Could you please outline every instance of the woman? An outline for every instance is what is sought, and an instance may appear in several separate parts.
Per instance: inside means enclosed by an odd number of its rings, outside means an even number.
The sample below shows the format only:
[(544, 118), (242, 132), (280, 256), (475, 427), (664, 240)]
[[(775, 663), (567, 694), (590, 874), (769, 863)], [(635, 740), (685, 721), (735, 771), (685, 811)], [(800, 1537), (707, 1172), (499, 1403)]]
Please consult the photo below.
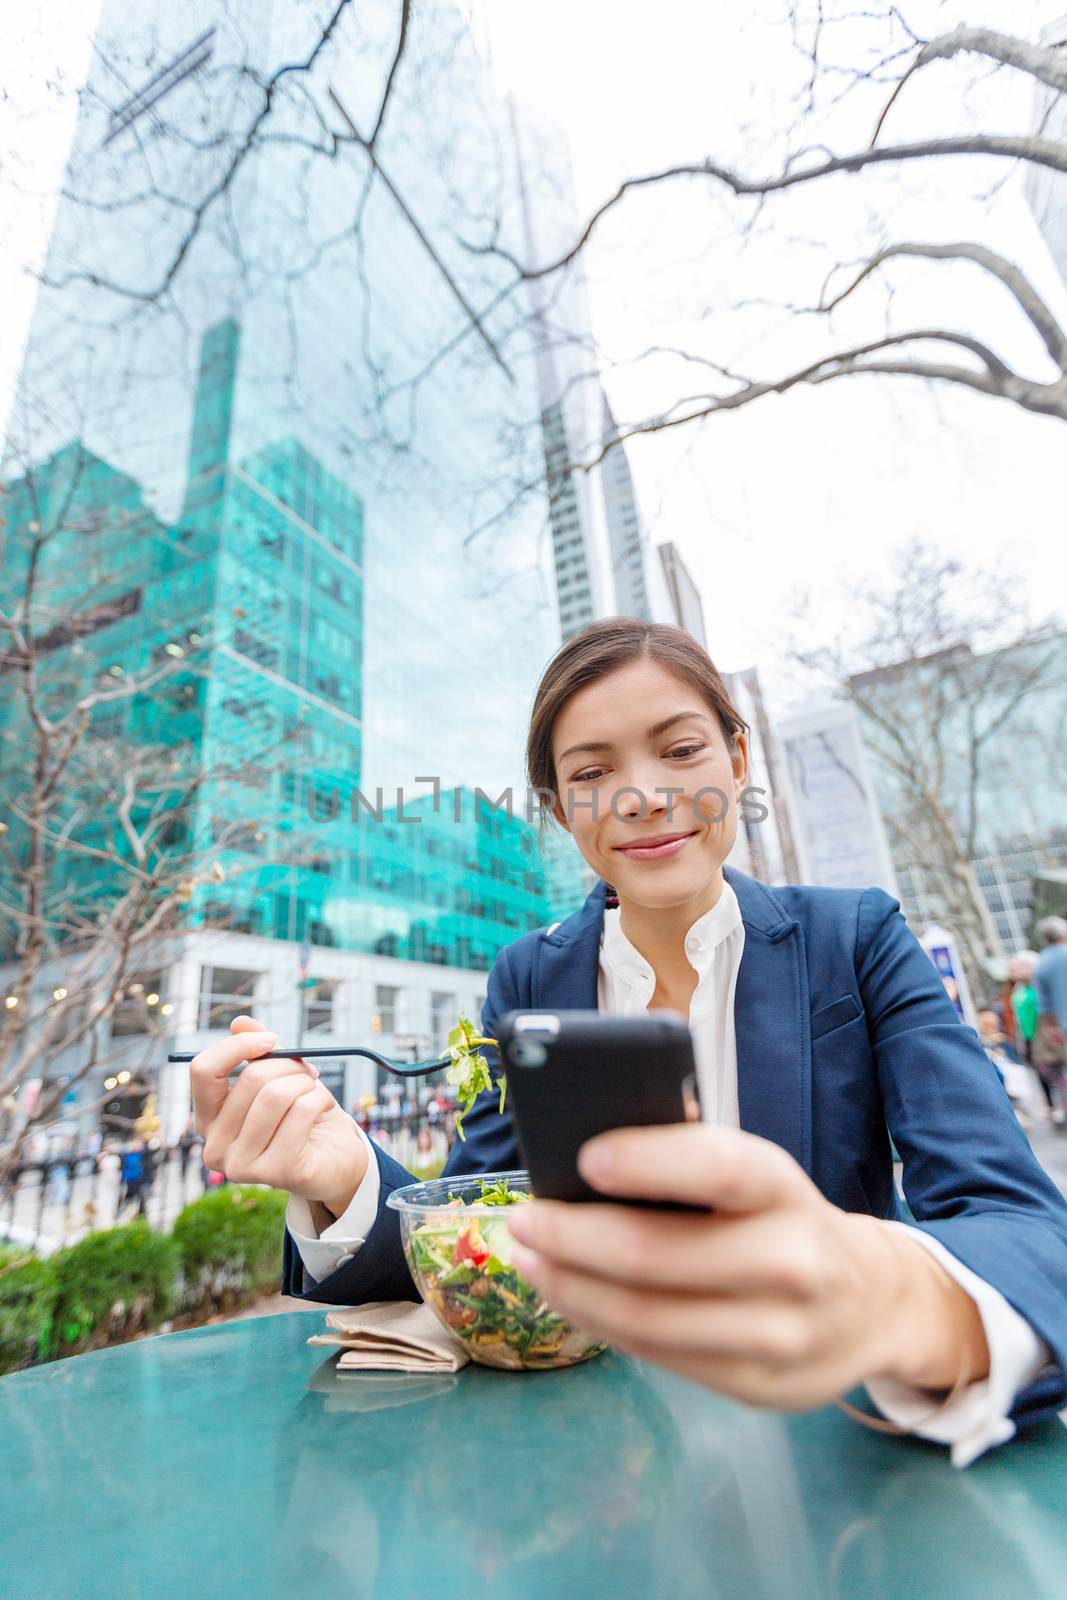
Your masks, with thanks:
[[(691, 1021), (706, 1123), (611, 1133), (585, 1146), (582, 1171), (603, 1194), (696, 1201), (715, 1208), (705, 1219), (613, 1205), (535, 1203), (514, 1218), (523, 1269), (558, 1309), (614, 1344), (751, 1403), (798, 1409), (819, 1405), (863, 1382), (889, 1424), (951, 1443), (958, 1465), (1067, 1403), (1067, 1206), (1036, 1162), (974, 1032), (959, 1023), (937, 973), (882, 890), (768, 889), (724, 864), (734, 842), (748, 771), (746, 730), (705, 650), (677, 629), (610, 617), (571, 637), (548, 666), (535, 697), (527, 748), (529, 784), (552, 795), (551, 811), (600, 880), (579, 911), (502, 949), (489, 976), (482, 1032), (507, 1008), (677, 1009)], [(345, 1304), (415, 1296), (385, 1195), (410, 1177), (357, 1130), (307, 1068), (289, 1061), (256, 1062), (275, 1039), (247, 1017), (193, 1062), (194, 1097), (207, 1160), (232, 1177), (289, 1189), (284, 1277), (287, 1292)], [(454, 1147), (445, 1173), (506, 1169), (519, 1163), (511, 1125), (488, 1093), (465, 1120), (466, 1142)], [(893, 1188), (890, 1133), (903, 1160), (905, 1189), (918, 1227), (902, 1222)], [(244, 1058), (253, 1062), (227, 1093), (227, 1073)]]

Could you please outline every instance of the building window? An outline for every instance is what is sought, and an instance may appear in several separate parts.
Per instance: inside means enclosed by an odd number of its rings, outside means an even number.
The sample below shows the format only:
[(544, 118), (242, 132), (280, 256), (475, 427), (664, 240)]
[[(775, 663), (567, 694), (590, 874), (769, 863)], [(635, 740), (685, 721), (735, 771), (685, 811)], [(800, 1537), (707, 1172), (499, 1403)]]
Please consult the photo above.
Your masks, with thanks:
[(319, 980), (315, 987), (304, 991), (302, 1006), (303, 1010), (302, 1033), (332, 1032), (334, 1001), (338, 986), (336, 982), (331, 980)]
[(372, 1018), (372, 1031), (377, 1034), (394, 1034), (397, 1028), (397, 1002), (399, 991), (398, 987), (377, 984), (375, 992), (375, 1009)]
[(431, 995), (431, 1011), (433, 1043), (434, 1051), (443, 1051), (447, 1043), (447, 1036), (451, 1028), (455, 1026), (457, 1017), (455, 997), (452, 993), (433, 991)]
[(273, 668), (278, 664), (279, 652), (274, 645), (259, 637), (249, 629), (236, 628), (233, 635), (233, 647), (236, 652), (262, 665)]
[(201, 1030), (227, 1029), (236, 1017), (252, 1012), (257, 973), (240, 969), (206, 966), (202, 971), (198, 1026)]
[(156, 971), (136, 974), (122, 989), (122, 999), (116, 1004), (111, 1017), (111, 1037), (115, 1038), (149, 1034), (155, 1031), (163, 1020), (162, 1006), (165, 1002), (162, 990), (162, 972)]

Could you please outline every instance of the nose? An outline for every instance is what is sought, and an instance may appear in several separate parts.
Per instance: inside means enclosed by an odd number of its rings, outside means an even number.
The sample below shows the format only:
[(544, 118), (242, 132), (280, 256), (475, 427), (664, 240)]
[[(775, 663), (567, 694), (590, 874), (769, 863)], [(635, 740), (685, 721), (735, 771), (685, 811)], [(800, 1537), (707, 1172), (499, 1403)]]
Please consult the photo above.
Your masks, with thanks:
[(620, 774), (621, 781), (617, 786), (609, 803), (617, 817), (626, 821), (645, 819), (664, 815), (669, 810), (669, 798), (661, 792), (657, 794), (658, 771), (639, 763), (633, 769)]

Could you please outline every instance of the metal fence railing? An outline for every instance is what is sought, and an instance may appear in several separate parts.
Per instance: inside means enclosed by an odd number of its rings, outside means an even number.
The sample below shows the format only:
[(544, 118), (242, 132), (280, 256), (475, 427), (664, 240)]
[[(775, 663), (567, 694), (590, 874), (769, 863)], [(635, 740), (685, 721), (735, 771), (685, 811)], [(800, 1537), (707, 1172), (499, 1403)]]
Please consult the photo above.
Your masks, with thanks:
[[(57, 1155), (21, 1162), (0, 1194), (0, 1239), (48, 1253), (87, 1234), (144, 1216), (152, 1227), (168, 1229), (183, 1206), (203, 1194), (210, 1178), (202, 1162), (199, 1143), (184, 1152), (179, 1146), (157, 1152), (147, 1180), (131, 1193), (121, 1177), (121, 1150), (105, 1148), (95, 1154)], [(443, 1165), (455, 1136), (452, 1114), (413, 1109), (381, 1112), (374, 1108), (357, 1119), (366, 1132), (385, 1150), (418, 1178), (436, 1175)]]
[(437, 1113), (421, 1111), (410, 1111), (376, 1115), (372, 1112), (358, 1118), (360, 1125), (376, 1143), (416, 1177), (435, 1176), (443, 1166), (455, 1137), (454, 1117), (452, 1113)]
[(92, 1232), (143, 1216), (155, 1227), (166, 1229), (183, 1206), (203, 1193), (206, 1176), (197, 1146), (184, 1156), (179, 1148), (158, 1152), (150, 1179), (132, 1194), (122, 1180), (120, 1152), (105, 1149), (95, 1155), (63, 1156), (26, 1161), (16, 1167), (0, 1198), (0, 1238), (47, 1252)]

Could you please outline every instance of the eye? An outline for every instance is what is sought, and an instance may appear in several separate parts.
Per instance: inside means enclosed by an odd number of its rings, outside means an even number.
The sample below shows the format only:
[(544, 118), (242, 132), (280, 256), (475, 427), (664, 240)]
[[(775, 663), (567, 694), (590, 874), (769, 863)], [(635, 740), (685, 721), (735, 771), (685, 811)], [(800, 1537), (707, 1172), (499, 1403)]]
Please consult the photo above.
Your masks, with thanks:
[(604, 769), (590, 769), (573, 776), (570, 782), (575, 783), (585, 781), (589, 781), (602, 773)]
[(685, 757), (691, 754), (696, 753), (706, 747), (701, 743), (696, 743), (677, 748), (669, 753), (672, 758), (676, 758)]

